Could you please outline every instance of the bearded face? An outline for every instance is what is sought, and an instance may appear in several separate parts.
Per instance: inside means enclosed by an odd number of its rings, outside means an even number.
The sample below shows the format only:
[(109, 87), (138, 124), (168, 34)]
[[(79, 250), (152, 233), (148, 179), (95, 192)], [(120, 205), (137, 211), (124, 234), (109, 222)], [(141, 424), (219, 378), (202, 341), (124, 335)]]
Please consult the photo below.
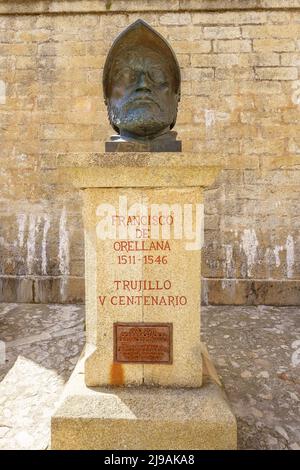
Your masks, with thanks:
[(110, 73), (110, 83), (109, 98), (107, 102), (110, 122), (120, 135), (126, 137), (151, 139), (169, 130), (175, 124), (179, 98), (175, 90), (174, 78), (168, 66), (154, 50), (142, 46), (121, 56), (115, 60)]

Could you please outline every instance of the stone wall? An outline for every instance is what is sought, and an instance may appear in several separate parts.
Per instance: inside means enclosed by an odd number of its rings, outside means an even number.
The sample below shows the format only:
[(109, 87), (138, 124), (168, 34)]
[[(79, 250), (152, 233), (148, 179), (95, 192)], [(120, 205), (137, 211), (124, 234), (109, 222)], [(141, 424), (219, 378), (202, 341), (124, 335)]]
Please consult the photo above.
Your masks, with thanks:
[(200, 152), (208, 164), (222, 163), (224, 169), (216, 184), (206, 192), (206, 244), (203, 259), (203, 302), (245, 304), (300, 304), (300, 19), (300, 0), (259, 0), (89, 1), (0, 1), (0, 192), (0, 298), (5, 301), (22, 302), (79, 302), (84, 300), (84, 255), (80, 197), (68, 186), (57, 182), (54, 171), (59, 153), (103, 152), (103, 142), (111, 133), (102, 96), (101, 81), (104, 60), (113, 39), (124, 27), (141, 17), (159, 31), (173, 46), (182, 69), (182, 96), (176, 128), (182, 141), (184, 151)]

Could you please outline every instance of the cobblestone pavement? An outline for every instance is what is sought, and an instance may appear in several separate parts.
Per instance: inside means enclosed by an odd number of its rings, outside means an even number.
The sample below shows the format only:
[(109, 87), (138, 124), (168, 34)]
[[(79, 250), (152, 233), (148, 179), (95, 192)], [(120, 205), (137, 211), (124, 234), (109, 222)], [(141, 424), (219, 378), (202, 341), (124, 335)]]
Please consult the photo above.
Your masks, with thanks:
[[(202, 334), (226, 389), (230, 402), (238, 420), (239, 449), (300, 449), (300, 307), (256, 307), (210, 306), (202, 308)], [(45, 449), (49, 443), (50, 420), (65, 382), (74, 368), (84, 344), (84, 306), (67, 305), (0, 304), (0, 363), (0, 449)]]

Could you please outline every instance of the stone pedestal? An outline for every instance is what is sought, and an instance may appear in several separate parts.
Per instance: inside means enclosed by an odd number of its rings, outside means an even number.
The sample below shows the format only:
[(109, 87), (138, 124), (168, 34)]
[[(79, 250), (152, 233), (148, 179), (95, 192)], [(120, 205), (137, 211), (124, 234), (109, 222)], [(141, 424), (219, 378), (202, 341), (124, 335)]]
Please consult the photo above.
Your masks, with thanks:
[[(201, 251), (203, 221), (203, 208), (202, 193), (205, 187), (212, 184), (219, 172), (219, 168), (204, 166), (199, 155), (179, 153), (110, 153), (106, 154), (83, 154), (59, 157), (62, 179), (68, 178), (83, 193), (83, 213), (85, 230), (86, 316), (87, 340), (83, 360), (84, 374), (75, 372), (62, 404), (52, 421), (52, 448), (102, 448), (106, 449), (153, 448), (234, 448), (236, 444), (236, 428), (235, 419), (217, 385), (202, 384), (203, 371), (200, 332)], [(148, 437), (142, 434), (150, 418), (151, 424)], [(178, 430), (178, 435), (174, 438), (174, 429)], [(88, 387), (95, 387), (90, 394)]]
[(235, 450), (237, 443), (236, 420), (226, 400), (224, 393), (219, 385), (205, 380), (201, 388), (170, 388), (141, 386), (137, 387), (87, 387), (84, 381), (84, 356), (73, 373), (65, 389), (59, 407), (52, 418), (51, 435), (51, 448), (57, 450), (102, 450), (157, 450), (161, 449), (170, 450), (190, 449), (215, 450)]

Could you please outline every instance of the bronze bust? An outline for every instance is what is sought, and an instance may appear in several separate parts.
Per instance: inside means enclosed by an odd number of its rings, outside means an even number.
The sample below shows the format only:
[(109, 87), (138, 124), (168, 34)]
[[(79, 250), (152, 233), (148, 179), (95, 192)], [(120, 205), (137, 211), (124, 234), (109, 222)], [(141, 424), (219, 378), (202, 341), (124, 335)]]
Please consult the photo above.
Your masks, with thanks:
[(176, 132), (170, 132), (176, 122), (178, 103), (180, 99), (180, 70), (174, 52), (161, 35), (142, 20), (138, 20), (123, 31), (114, 42), (108, 54), (103, 71), (103, 86), (104, 96), (110, 123), (119, 136), (112, 136), (111, 141), (106, 142), (106, 151), (181, 151), (181, 142), (176, 140)]

